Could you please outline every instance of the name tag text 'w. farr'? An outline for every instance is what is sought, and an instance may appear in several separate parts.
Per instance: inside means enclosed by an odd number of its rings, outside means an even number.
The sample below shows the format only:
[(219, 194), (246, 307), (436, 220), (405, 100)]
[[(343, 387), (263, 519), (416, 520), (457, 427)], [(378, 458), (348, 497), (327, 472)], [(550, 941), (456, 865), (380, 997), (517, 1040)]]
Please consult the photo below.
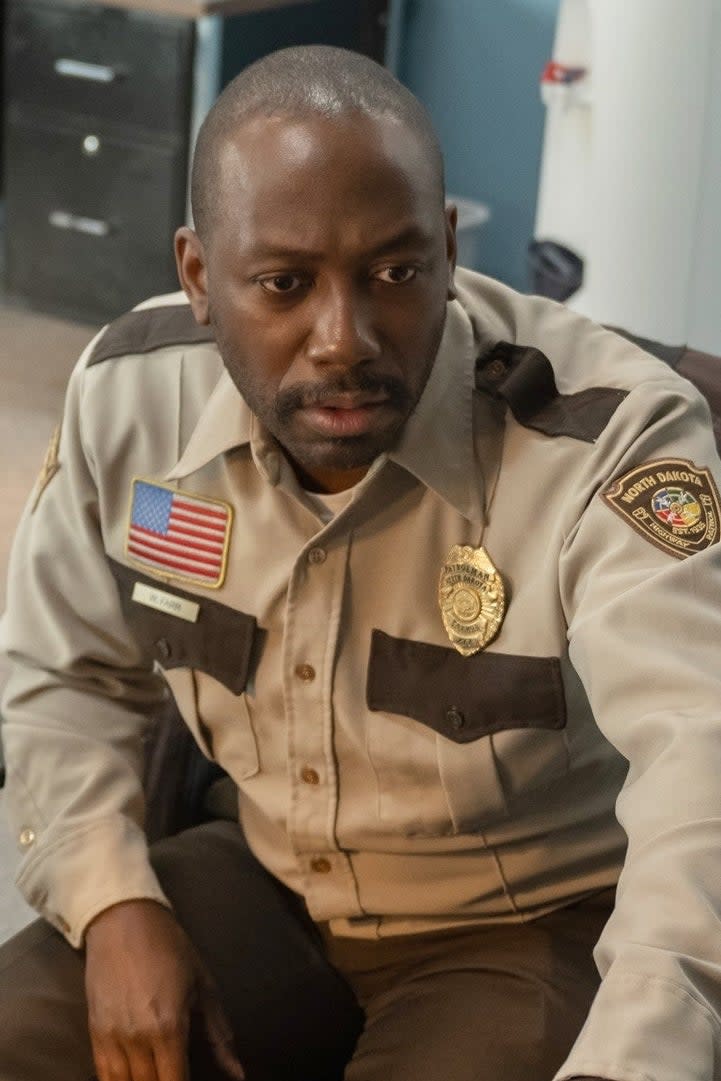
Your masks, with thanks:
[(193, 623), (197, 621), (200, 608), (199, 604), (178, 596), (140, 582), (135, 582), (131, 599), (135, 602)]

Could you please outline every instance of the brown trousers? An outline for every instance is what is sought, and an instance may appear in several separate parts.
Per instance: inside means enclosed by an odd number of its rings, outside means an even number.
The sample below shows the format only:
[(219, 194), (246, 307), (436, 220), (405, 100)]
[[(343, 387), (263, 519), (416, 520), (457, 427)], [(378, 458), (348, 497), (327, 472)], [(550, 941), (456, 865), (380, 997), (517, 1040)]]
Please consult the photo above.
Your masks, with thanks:
[[(400, 937), (373, 942), (334, 938), (311, 922), (300, 902), (257, 865), (233, 822), (213, 822), (157, 843), (152, 849), (154, 866), (178, 916), (217, 980), (248, 1081), (473, 1081), (550, 1081), (568, 1052), (584, 1020), (599, 981), (590, 953), (613, 906), (611, 890), (528, 924)], [(43, 921), (35, 922), (0, 948), (0, 1079), (8, 1081), (90, 1081), (93, 1074), (83, 989), (83, 958)], [(191, 1036), (192, 1081), (217, 1081), (221, 1078), (199, 1036)]]

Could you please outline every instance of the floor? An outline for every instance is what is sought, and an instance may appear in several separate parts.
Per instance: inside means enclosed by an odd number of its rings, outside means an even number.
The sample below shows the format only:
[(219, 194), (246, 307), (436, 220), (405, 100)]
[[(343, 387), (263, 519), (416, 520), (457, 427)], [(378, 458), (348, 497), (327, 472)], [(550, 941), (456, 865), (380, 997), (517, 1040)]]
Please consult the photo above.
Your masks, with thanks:
[[(0, 453), (3, 464), (0, 482), (0, 611), (4, 606), (6, 569), (12, 536), (23, 506), (42, 464), (49, 438), (60, 417), (65, 385), (77, 357), (97, 328), (36, 313), (3, 298), (0, 291)], [(16, 849), (5, 820), (3, 798), (0, 792), (0, 943), (34, 915), (24, 903), (12, 881), (17, 860)], [(0, 687), (4, 681), (6, 669), (0, 659)]]

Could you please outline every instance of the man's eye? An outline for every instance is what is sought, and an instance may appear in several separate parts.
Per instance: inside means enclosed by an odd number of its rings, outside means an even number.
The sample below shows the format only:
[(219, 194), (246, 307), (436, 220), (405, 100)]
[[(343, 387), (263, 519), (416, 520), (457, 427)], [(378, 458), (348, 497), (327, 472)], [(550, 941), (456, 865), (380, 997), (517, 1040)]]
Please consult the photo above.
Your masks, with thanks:
[(288, 294), (296, 291), (303, 286), (304, 282), (298, 275), (292, 274), (277, 274), (264, 278), (258, 279), (260, 285), (267, 291), (274, 294)]
[(411, 280), (416, 276), (417, 272), (416, 268), (410, 266), (400, 265), (396, 265), (383, 268), (373, 276), (380, 280), (390, 284), (403, 284)]

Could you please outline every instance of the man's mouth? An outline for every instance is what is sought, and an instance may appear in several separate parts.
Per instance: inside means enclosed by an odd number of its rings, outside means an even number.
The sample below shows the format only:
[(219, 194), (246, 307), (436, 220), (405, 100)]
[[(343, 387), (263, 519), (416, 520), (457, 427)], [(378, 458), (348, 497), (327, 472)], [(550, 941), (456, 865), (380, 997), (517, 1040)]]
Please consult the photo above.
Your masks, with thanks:
[(387, 393), (352, 392), (335, 394), (304, 406), (302, 412), (307, 423), (322, 434), (336, 438), (360, 436), (367, 434), (375, 425), (380, 414), (390, 406)]
[(387, 392), (379, 391), (375, 392), (349, 391), (325, 396), (316, 401), (309, 403), (311, 407), (317, 407), (351, 411), (360, 408), (385, 403), (388, 398)]

